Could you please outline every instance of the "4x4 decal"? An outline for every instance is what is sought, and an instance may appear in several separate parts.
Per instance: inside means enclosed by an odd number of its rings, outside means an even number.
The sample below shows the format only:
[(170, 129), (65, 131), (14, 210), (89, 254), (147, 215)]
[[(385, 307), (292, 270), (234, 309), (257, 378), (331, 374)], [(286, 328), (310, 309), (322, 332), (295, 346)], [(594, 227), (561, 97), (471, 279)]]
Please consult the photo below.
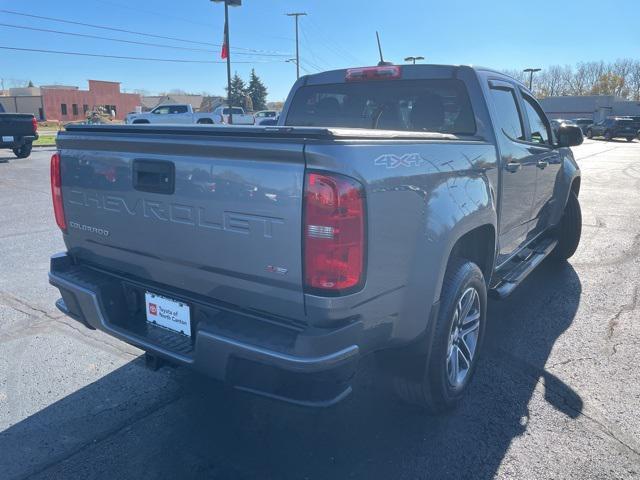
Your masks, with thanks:
[(374, 162), (375, 166), (383, 166), (388, 169), (394, 169), (400, 167), (417, 167), (425, 165), (430, 162), (425, 159), (418, 153), (411, 153), (400, 155), (392, 154), (384, 154), (376, 158)]

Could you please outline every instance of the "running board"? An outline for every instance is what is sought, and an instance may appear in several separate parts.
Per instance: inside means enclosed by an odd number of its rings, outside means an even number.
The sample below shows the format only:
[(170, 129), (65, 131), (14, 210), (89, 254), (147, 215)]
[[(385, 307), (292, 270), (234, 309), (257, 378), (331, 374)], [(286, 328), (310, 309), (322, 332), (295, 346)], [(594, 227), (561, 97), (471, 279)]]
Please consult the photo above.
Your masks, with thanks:
[(530, 253), (524, 258), (520, 255), (510, 262), (511, 267), (504, 275), (500, 277), (498, 283), (489, 291), (489, 295), (494, 298), (503, 299), (510, 295), (541, 262), (553, 251), (557, 244), (557, 240), (549, 239), (545, 239), (531, 249), (526, 249)]

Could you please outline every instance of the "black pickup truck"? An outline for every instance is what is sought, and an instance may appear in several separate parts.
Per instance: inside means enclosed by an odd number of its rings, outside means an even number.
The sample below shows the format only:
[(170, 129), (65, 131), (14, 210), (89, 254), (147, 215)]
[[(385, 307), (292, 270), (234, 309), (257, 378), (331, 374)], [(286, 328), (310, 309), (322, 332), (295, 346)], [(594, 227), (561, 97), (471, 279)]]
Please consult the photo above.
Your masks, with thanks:
[(37, 129), (38, 126), (36, 118), (32, 114), (5, 113), (2, 105), (0, 103), (0, 148), (3, 149), (7, 148), (12, 149), (15, 155), (19, 158), (26, 158), (30, 155), (32, 148), (32, 143), (38, 138)]

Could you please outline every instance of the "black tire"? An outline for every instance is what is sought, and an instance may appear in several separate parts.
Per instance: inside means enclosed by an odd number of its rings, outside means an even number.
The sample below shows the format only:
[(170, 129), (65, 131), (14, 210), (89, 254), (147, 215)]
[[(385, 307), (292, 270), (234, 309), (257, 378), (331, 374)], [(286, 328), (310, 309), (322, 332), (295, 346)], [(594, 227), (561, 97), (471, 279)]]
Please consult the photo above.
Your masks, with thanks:
[(593, 137), (593, 133), (591, 129), (588, 129), (586, 133), (588, 139), (592, 139)]
[(134, 124), (148, 124), (151, 123), (147, 120), (135, 120), (131, 123)]
[(26, 143), (19, 148), (13, 149), (13, 151), (17, 158), (26, 158), (30, 156), (32, 149), (32, 144), (30, 143)]
[[(440, 307), (436, 321), (429, 355), (413, 355), (406, 361), (427, 362), (418, 370), (422, 373), (414, 378), (400, 375), (394, 376), (394, 386), (396, 393), (403, 401), (421, 407), (434, 414), (445, 412), (454, 408), (465, 394), (468, 385), (475, 371), (485, 331), (487, 294), (485, 280), (479, 267), (474, 263), (461, 258), (453, 258), (450, 262), (444, 278), (440, 300)], [(448, 373), (448, 352), (453, 331), (455, 314), (458, 303), (469, 288), (475, 289), (478, 295), (479, 305), (479, 318), (478, 335), (470, 365), (463, 381), (458, 385), (452, 385)]]
[(611, 132), (609, 131), (605, 131), (604, 135), (604, 139), (607, 141), (611, 141), (612, 139)]
[(633, 142), (634, 138), (635, 137), (626, 137), (627, 142)]
[(557, 237), (558, 243), (553, 253), (555, 258), (563, 261), (569, 259), (576, 251), (580, 241), (581, 235), (582, 220), (580, 203), (575, 193), (571, 191), (560, 223), (557, 228)]
[(204, 119), (199, 119), (197, 122), (197, 124), (214, 124), (213, 120), (209, 118), (202, 118)]

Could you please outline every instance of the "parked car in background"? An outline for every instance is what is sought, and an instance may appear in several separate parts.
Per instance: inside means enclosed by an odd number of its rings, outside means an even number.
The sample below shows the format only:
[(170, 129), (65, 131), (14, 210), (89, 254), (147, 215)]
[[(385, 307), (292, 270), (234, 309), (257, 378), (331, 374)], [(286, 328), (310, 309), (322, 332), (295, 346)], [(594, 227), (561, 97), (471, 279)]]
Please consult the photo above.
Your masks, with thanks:
[(37, 129), (38, 125), (37, 121), (34, 115), (29, 114), (11, 113), (5, 113), (4, 107), (0, 104), (0, 149), (11, 149), (16, 157), (21, 158), (25, 158), (30, 155), (32, 148), (32, 144), (38, 137)]
[(640, 137), (640, 116), (629, 116), (633, 123), (633, 127), (636, 131), (638, 136)]
[(604, 137), (605, 140), (610, 140), (616, 138), (624, 138), (630, 142), (638, 135), (638, 130), (634, 126), (634, 122), (631, 118), (625, 117), (615, 117), (611, 118), (607, 118), (599, 122), (593, 124), (587, 128), (587, 138)]
[(593, 119), (585, 118), (577, 118), (572, 120), (575, 124), (581, 128), (582, 132), (586, 135), (588, 127), (593, 124)]
[(550, 120), (550, 124), (556, 136), (558, 135), (559, 129), (562, 125), (566, 125), (577, 126), (572, 120), (564, 119), (552, 119), (554, 120)]
[(575, 127), (576, 123), (573, 120), (569, 119), (564, 119), (561, 118), (557, 119), (550, 120), (553, 122), (557, 122), (560, 124), (574, 125)]
[[(223, 123), (227, 124), (231, 123), (234, 125), (252, 125), (255, 123), (255, 119), (253, 115), (245, 113), (243, 108), (239, 107), (234, 107), (230, 108), (226, 106), (218, 106), (213, 112), (216, 123)], [(229, 113), (231, 113), (232, 121), (229, 121)], [(216, 121), (220, 118), (220, 122)]]
[(208, 124), (223, 123), (220, 114), (216, 119), (216, 114), (212, 112), (194, 112), (193, 107), (189, 104), (164, 104), (156, 107), (149, 112), (128, 114), (125, 118), (125, 123), (130, 124)]
[[(578, 127), (562, 124), (555, 140), (544, 112), (529, 90), (517, 81), (499, 72), (465, 66), (387, 65), (325, 72), (300, 78), (292, 88), (277, 127), (196, 128), (74, 125), (59, 134), (51, 165), (54, 214), (67, 250), (51, 259), (50, 282), (60, 290), (59, 309), (88, 328), (100, 330), (147, 351), (152, 364), (160, 358), (191, 367), (246, 391), (305, 405), (328, 406), (348, 396), (360, 358), (379, 353), (379, 374), (391, 375), (400, 398), (439, 413), (452, 408), (464, 396), (477, 365), (487, 321), (487, 296), (506, 298), (549, 256), (561, 262), (573, 255), (581, 238), (580, 171), (569, 147), (583, 142)], [(563, 275), (563, 269), (546, 269), (543, 275)]]
[(277, 121), (279, 115), (279, 111), (269, 110), (262, 110), (264, 111), (259, 111), (254, 114), (255, 122), (256, 125), (262, 125), (265, 120), (271, 119)]

